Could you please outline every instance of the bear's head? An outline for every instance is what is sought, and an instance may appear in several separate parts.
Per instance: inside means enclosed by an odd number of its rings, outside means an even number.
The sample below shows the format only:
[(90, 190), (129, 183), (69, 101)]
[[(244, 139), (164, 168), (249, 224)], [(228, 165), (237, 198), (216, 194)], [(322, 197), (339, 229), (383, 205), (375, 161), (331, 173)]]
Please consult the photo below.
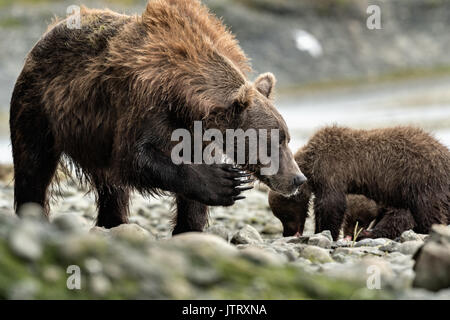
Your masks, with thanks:
[[(234, 91), (228, 104), (228, 110), (224, 113), (215, 115), (215, 123), (222, 123), (222, 132), (226, 123), (230, 129), (234, 129), (236, 134), (240, 133), (245, 135), (245, 141), (234, 140), (234, 149), (232, 155), (227, 151), (228, 156), (232, 156), (235, 161), (241, 168), (250, 172), (259, 180), (275, 191), (285, 195), (290, 195), (295, 193), (300, 185), (305, 182), (306, 178), (300, 170), (288, 145), (290, 138), (289, 131), (283, 118), (274, 106), (273, 95), (276, 80), (272, 73), (261, 74), (253, 83), (247, 81)], [(228, 141), (228, 134), (224, 133)], [(253, 143), (250, 142), (253, 137)]]

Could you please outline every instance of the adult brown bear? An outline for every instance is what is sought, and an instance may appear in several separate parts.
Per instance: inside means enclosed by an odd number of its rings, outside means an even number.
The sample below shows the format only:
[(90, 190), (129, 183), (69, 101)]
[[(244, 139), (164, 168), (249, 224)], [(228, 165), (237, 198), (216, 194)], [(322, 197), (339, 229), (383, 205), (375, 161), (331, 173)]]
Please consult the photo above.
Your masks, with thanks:
[(315, 133), (308, 143), (296, 153), (295, 158), (301, 170), (309, 181), (299, 189), (299, 193), (288, 199), (271, 191), (269, 198), (277, 216), (282, 216), (285, 221), (291, 221), (293, 228), (298, 228), (301, 224), (311, 193), (315, 194), (314, 208), (316, 231), (330, 230), (334, 239), (338, 238), (339, 232), (344, 220), (348, 198), (346, 194), (360, 194), (374, 200), (379, 206), (376, 225), (373, 231), (364, 231), (362, 237), (385, 237), (394, 238), (406, 230), (413, 229), (420, 233), (428, 233), (432, 224), (450, 223), (450, 153), (448, 149), (427, 133), (420, 129), (411, 127), (400, 127), (370, 130), (356, 130), (334, 126), (324, 128)]
[(127, 222), (129, 191), (136, 190), (145, 194), (157, 194), (167, 190), (176, 196), (177, 220), (174, 233), (202, 230), (207, 221), (207, 205), (232, 205), (246, 188), (241, 186), (244, 173), (226, 164), (174, 164), (170, 156), (174, 143), (170, 137), (174, 130), (182, 128), (192, 131), (194, 120), (202, 121), (204, 129), (217, 128), (223, 133), (227, 129), (279, 129), (279, 173), (264, 177), (259, 170), (265, 165), (244, 163), (242, 167), (276, 190), (285, 193), (292, 193), (305, 180), (287, 146), (289, 135), (285, 122), (275, 108), (271, 99), (275, 80), (272, 74), (260, 75), (253, 84), (248, 82), (246, 74), (251, 70), (247, 59), (233, 36), (218, 19), (196, 0), (155, 0), (148, 3), (145, 12), (140, 16), (121, 15), (108, 10), (89, 10), (82, 7), (80, 28), (69, 28), (66, 20), (58, 22), (47, 31), (27, 56), (26, 63), (16, 83), (11, 102), (10, 123), (15, 175), (15, 210), (28, 201), (38, 203), (48, 210), (47, 190), (62, 155), (70, 159), (96, 191), (99, 212), (97, 222), (98, 226), (113, 227)]

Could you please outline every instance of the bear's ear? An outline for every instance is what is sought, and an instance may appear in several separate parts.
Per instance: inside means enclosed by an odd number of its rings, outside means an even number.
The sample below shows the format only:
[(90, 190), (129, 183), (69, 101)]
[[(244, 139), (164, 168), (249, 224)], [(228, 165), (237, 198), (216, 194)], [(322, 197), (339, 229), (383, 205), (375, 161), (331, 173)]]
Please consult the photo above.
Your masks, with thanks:
[(275, 76), (271, 73), (264, 73), (266, 74), (261, 74), (255, 81), (255, 86), (258, 91), (262, 94), (268, 98), (272, 98), (273, 93), (276, 80)]
[(234, 98), (233, 102), (233, 106), (239, 110), (240, 111), (244, 110), (252, 104), (255, 94), (255, 92), (252, 84), (248, 82), (247, 82), (241, 86), (238, 90)]

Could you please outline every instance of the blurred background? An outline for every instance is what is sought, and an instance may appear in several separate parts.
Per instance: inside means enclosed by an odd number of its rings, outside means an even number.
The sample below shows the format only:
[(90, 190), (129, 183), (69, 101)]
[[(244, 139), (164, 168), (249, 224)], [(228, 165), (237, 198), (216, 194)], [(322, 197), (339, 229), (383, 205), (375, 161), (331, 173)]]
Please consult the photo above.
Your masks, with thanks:
[[(235, 33), (247, 55), (251, 58), (254, 71), (253, 77), (262, 72), (271, 71), (278, 77), (278, 92), (277, 103), (291, 130), (293, 150), (302, 145), (314, 130), (326, 124), (335, 123), (360, 128), (380, 127), (401, 124), (413, 124), (421, 126), (435, 134), (442, 141), (450, 147), (450, 0), (401, 0), (379, 1), (355, 0), (203, 0)], [(68, 6), (82, 3), (89, 7), (108, 8), (130, 14), (141, 13), (147, 0), (118, 0), (102, 1), (0, 0), (0, 162), (11, 162), (7, 120), (10, 98), (15, 81), (23, 65), (24, 57), (45, 30), (53, 16), (65, 17)], [(381, 29), (370, 30), (367, 26), (367, 20), (374, 12), (366, 13), (370, 5), (379, 5), (381, 16)]]
[[(133, 193), (130, 223), (110, 230), (94, 228), (97, 211), (93, 194), (67, 177), (61, 176), (62, 187), (51, 201), (51, 225), (41, 221), (42, 209), (31, 206), (21, 213), (24, 219), (16, 219), (12, 208), (13, 188), (8, 121), (9, 103), (15, 81), (21, 70), (27, 53), (39, 39), (54, 16), (65, 17), (69, 6), (84, 4), (89, 7), (106, 8), (129, 14), (140, 14), (145, 7), (147, 0), (62, 0), (0, 0), (0, 299), (71, 299), (75, 298), (136, 299), (350, 299), (390, 298), (409, 299), (449, 299), (448, 247), (438, 244), (441, 234), (449, 240), (449, 228), (435, 229), (429, 249), (422, 249), (421, 262), (418, 268), (412, 258), (427, 236), (408, 231), (395, 241), (380, 238), (368, 243), (332, 243), (328, 232), (314, 235), (313, 217), (307, 219), (304, 238), (282, 238), (282, 224), (272, 214), (267, 202), (267, 189), (260, 186), (246, 193), (247, 199), (227, 208), (211, 207), (209, 227), (203, 235), (192, 234), (171, 238), (172, 202), (168, 197), (149, 199)], [(327, 124), (337, 124), (360, 128), (384, 127), (402, 124), (412, 124), (426, 128), (450, 148), (450, 0), (203, 0), (234, 32), (253, 64), (252, 80), (261, 72), (273, 72), (278, 79), (276, 103), (291, 130), (291, 146), (294, 150), (301, 146), (315, 130)], [(67, 265), (81, 265), (83, 272), (81, 291), (67, 290)], [(367, 290), (368, 266), (380, 268), (383, 290)], [(377, 10), (367, 13), (368, 8), (380, 9), (380, 29), (370, 29)]]

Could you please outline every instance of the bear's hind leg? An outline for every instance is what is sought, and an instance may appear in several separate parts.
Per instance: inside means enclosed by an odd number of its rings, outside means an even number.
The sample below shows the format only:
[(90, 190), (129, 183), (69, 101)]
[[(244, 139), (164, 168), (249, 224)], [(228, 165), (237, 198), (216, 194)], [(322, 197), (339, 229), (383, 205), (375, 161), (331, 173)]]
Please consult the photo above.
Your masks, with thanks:
[(447, 199), (447, 195), (443, 194), (433, 194), (430, 196), (425, 193), (420, 195), (416, 201), (416, 205), (411, 207), (411, 212), (416, 222), (416, 226), (415, 231), (422, 234), (426, 234), (429, 233), (433, 224), (447, 224), (448, 206)]
[(172, 235), (188, 232), (194, 232), (192, 231), (202, 232), (204, 228), (208, 222), (208, 207), (205, 205), (195, 201), (188, 199), (181, 195), (176, 195), (177, 214), (175, 223), (175, 227), (172, 233)]
[(61, 153), (55, 149), (53, 136), (46, 117), (39, 112), (37, 108), (26, 110), (26, 112), (18, 112), (24, 109), (13, 103), (11, 110), (10, 128), (14, 168), (14, 204), (16, 213), (20, 213), (20, 207), (26, 203), (36, 203), (43, 207), (45, 215), (49, 214), (49, 207), (47, 190), (55, 173)]
[(102, 183), (96, 184), (98, 213), (96, 225), (102, 227), (109, 229), (128, 222), (129, 208), (129, 190), (125, 188), (114, 187)]

